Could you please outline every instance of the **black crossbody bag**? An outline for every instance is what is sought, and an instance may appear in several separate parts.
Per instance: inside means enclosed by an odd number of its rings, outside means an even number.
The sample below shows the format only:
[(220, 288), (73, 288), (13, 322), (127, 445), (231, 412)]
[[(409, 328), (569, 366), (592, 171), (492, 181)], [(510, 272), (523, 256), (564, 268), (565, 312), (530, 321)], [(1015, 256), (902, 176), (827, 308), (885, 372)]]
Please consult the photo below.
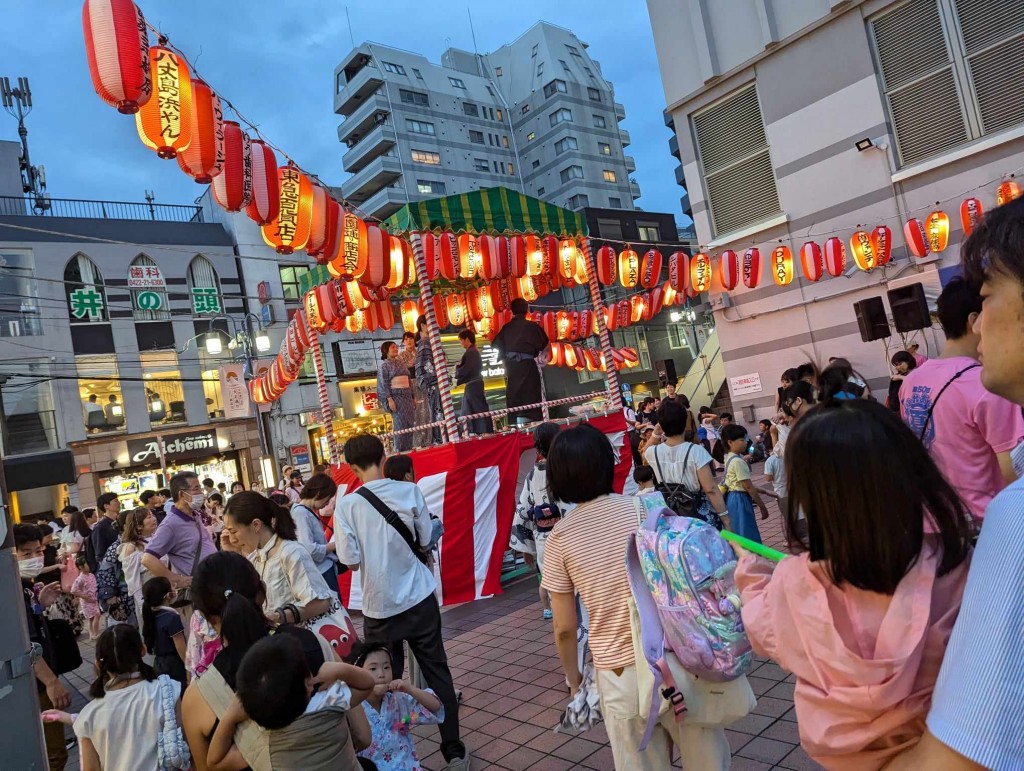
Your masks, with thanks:
[(428, 565), (428, 557), (421, 550), (416, 539), (394, 511), (388, 507), (371, 491), (365, 487), (361, 487), (353, 492), (362, 497), (381, 514), (388, 523), (402, 538), (419, 561), (424, 565)]

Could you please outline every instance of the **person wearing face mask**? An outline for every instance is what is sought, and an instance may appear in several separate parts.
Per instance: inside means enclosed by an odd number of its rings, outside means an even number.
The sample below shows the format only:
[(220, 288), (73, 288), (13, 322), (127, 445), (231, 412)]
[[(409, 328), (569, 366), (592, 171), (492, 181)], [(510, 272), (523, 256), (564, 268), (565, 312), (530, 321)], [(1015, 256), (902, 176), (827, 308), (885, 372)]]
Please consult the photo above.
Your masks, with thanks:
[(295, 522), (298, 542), (306, 548), (331, 591), (338, 595), (336, 544), (332, 541), (328, 542), (323, 524), (317, 512), (326, 507), (337, 491), (337, 484), (326, 474), (320, 473), (312, 476), (301, 489), (299, 502), (292, 507), (290, 512)]
[[(196, 568), (202, 559), (216, 552), (213, 540), (205, 527), (201, 516), (206, 499), (198, 477), (193, 471), (182, 471), (171, 477), (169, 489), (174, 504), (165, 520), (161, 523), (146, 546), (141, 565), (152, 575), (168, 578), (175, 590), (189, 587)], [(166, 557), (169, 563), (169, 567), (161, 561)]]

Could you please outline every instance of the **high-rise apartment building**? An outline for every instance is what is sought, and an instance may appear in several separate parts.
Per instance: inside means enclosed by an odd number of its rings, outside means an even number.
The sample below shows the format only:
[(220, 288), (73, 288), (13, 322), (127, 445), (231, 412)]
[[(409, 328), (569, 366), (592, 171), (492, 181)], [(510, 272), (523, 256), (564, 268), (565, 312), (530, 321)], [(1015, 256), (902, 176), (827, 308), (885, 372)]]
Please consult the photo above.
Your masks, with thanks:
[(352, 176), (342, 184), (342, 195), (365, 214), (385, 218), (407, 202), (501, 185), (573, 210), (591, 206), (630, 210), (641, 189), (631, 177), (636, 163), (623, 150), (631, 142), (628, 132), (618, 128), (626, 113), (586, 46), (570, 31), (541, 21), (513, 42), (488, 55), (451, 48), (444, 52), (440, 66), (417, 54), (366, 41), (348, 53), (335, 70), (335, 112), (344, 118), (338, 129), (339, 140), (347, 146), (341, 163)]

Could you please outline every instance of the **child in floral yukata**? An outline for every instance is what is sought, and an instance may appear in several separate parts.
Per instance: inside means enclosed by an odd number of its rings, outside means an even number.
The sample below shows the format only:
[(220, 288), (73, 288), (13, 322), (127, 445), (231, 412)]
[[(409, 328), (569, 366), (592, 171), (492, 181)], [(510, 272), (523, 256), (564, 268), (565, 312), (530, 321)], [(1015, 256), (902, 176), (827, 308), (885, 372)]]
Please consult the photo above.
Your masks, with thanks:
[(372, 692), (362, 704), (362, 711), (354, 710), (349, 714), (355, 732), (357, 723), (364, 719), (368, 722), (372, 735), (372, 744), (358, 755), (376, 764), (379, 771), (421, 771), (422, 767), (415, 750), (412, 728), (418, 725), (438, 725), (444, 720), (444, 711), (440, 700), (431, 689), (422, 690), (403, 680), (393, 679), (390, 651), (383, 644), (365, 643), (357, 655), (354, 661), (373, 675), (376, 684)]

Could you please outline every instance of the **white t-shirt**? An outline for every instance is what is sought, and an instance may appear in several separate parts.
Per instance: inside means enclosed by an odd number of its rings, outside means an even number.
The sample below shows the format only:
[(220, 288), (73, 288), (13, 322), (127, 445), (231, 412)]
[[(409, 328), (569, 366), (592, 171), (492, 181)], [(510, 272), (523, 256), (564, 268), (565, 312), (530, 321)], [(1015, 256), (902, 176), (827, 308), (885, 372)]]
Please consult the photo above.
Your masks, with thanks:
[(654, 470), (657, 481), (683, 485), (690, 491), (695, 491), (701, 488), (697, 474), (698, 470), (712, 462), (712, 457), (702, 445), (683, 442), (672, 447), (666, 444), (652, 445), (646, 449), (644, 456), (648, 464)]
[(303, 714), (310, 714), (332, 708), (339, 708), (349, 711), (351, 703), (351, 689), (346, 683), (339, 681), (330, 685), (327, 689), (317, 692), (311, 698)]
[[(339, 498), (336, 505), (334, 534), (339, 562), (346, 565), (359, 565), (358, 575), (361, 581), (363, 614), (376, 619), (389, 618), (416, 606), (436, 590), (436, 580), (433, 574), (413, 553), (406, 542), (377, 510), (360, 495), (353, 493)], [(369, 481), (365, 486), (398, 515), (401, 521), (416, 537), (417, 542), (423, 546), (430, 541), (432, 527), (424, 495), (415, 484), (387, 479)]]
[[(159, 693), (160, 679), (149, 682), (138, 681), (123, 688), (106, 692), (104, 697), (87, 703), (72, 727), (79, 740), (88, 738), (96, 749), (102, 769), (132, 769), (136, 771), (158, 771), (157, 741), (162, 729), (162, 718)], [(177, 699), (180, 694), (180, 683), (171, 679)]]
[(781, 497), (787, 497), (787, 481), (785, 473), (785, 467), (782, 458), (775, 454), (771, 454), (765, 461), (764, 474), (772, 477), (772, 482), (775, 493)]

